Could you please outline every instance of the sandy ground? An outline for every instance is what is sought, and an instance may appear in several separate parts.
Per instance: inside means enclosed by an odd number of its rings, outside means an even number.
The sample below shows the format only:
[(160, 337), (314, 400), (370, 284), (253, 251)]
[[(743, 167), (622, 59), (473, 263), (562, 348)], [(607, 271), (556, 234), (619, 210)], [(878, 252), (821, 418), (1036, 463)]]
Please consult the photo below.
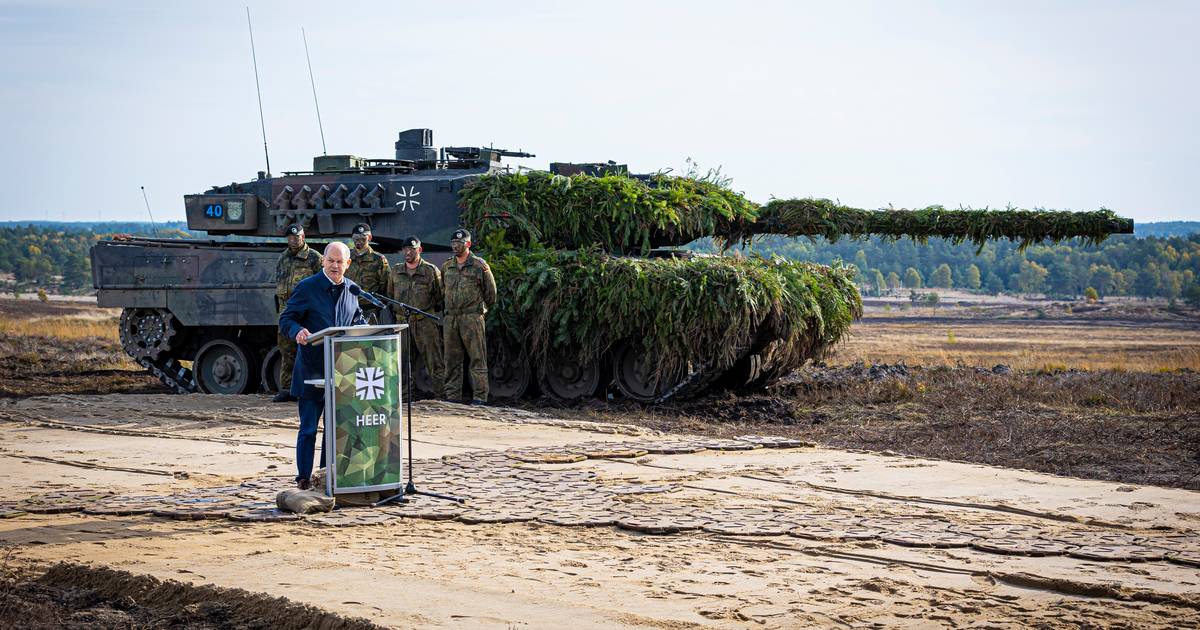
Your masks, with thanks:
[[(395, 517), (377, 526), (317, 526), (314, 521), (239, 524), (228, 520), (177, 521), (149, 515), (27, 514), (0, 520), (0, 543), (12, 551), (10, 562), (83, 562), (171, 579), (258, 591), (396, 627), (772, 627), (904, 625), (989, 627), (1107, 625), (1194, 627), (1200, 616), (1200, 494), (1191, 491), (1073, 479), (984, 466), (807, 447), (587, 460), (570, 464), (519, 464), (523, 471), (593, 471), (595, 484), (670, 485), (671, 492), (627, 496), (621, 505), (629, 512), (657, 513), (685, 505), (692, 509), (755, 509), (863, 522), (873, 518), (903, 535), (905, 517), (960, 529), (1036, 531), (1043, 536), (1117, 541), (1115, 554), (1160, 549), (1151, 561), (1001, 555), (963, 546), (941, 549), (904, 546), (880, 537), (856, 541), (817, 540), (788, 535), (755, 536), (698, 530), (655, 536), (609, 525), (594, 527), (559, 526), (537, 521), (491, 524)], [(129, 495), (176, 493), (251, 480), (274, 479), (281, 489), (291, 473), (294, 409), (259, 396), (62, 395), (0, 402), (0, 480), (10, 501), (63, 489), (101, 489)], [(478, 451), (528, 447), (555, 448), (600, 440), (679, 440), (634, 427), (559, 420), (527, 411), (417, 403), (415, 456), (420, 461)], [(518, 503), (522, 489), (482, 473), (464, 485), (508, 491)], [(1169, 539), (1186, 553), (1170, 561), (1156, 544)], [(418, 487), (443, 490), (417, 475)]]

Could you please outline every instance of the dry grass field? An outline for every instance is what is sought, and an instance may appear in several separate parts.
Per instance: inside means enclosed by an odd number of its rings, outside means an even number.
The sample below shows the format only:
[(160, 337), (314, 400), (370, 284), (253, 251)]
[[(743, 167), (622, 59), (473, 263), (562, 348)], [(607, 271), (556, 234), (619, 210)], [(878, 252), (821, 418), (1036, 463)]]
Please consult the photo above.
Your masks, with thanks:
[(45, 302), (34, 299), (22, 299), (0, 298), (0, 333), (5, 335), (28, 336), (45, 336), (66, 339), (76, 339), (96, 337), (116, 342), (118, 338), (117, 324), (120, 316), (120, 309), (106, 309), (97, 307), (94, 300), (63, 300), (55, 299)]
[(1200, 490), (1200, 374), (1187, 371), (1161, 373), (1105, 371), (1032, 372), (995, 373), (986, 368), (954, 367), (853, 366), (804, 368), (763, 392), (714, 394), (700, 399), (647, 408), (627, 403), (599, 402), (560, 412), (585, 418), (630, 423), (665, 431), (731, 437), (750, 434), (787, 436), (834, 448), (867, 450), (1023, 469), (1075, 477)]
[(871, 310), (854, 327), (827, 362), (832, 365), (884, 363), (931, 366), (993, 366), (1001, 363), (1017, 370), (1059, 371), (1069, 369), (1155, 372), (1187, 369), (1200, 372), (1200, 318), (1135, 307), (1115, 309), (1105, 313), (1069, 312), (1060, 307), (1032, 311), (1027, 308), (1009, 307), (983, 310), (954, 308), (916, 309), (907, 312)]
[(162, 389), (156, 380), (130, 359), (120, 348), (118, 333), (119, 309), (99, 309), (91, 302), (0, 299), (0, 397), (25, 396), (58, 393), (101, 393), (157, 391)]

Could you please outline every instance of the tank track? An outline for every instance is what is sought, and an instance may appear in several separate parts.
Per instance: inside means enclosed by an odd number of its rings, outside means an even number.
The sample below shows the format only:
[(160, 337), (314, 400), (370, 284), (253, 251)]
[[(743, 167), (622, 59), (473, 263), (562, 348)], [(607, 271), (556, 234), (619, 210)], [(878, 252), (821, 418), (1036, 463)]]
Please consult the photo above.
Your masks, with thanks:
[(192, 376), (192, 371), (184, 366), (177, 360), (172, 357), (163, 358), (153, 361), (148, 358), (133, 356), (134, 360), (156, 377), (174, 393), (181, 394), (197, 393), (197, 388)]
[[(733, 366), (750, 354), (750, 346), (736, 348), (736, 357), (730, 364), (719, 364), (715, 361), (708, 361), (693, 371), (679, 383), (656, 399), (654, 403), (659, 404), (673, 400), (685, 400), (695, 398), (714, 391), (713, 386), (730, 372)], [(734, 383), (735, 388), (744, 385), (744, 383)]]
[(693, 397), (722, 373), (712, 369), (710, 363), (690, 374), (673, 387), (656, 398), (654, 404), (661, 404), (677, 398), (683, 400)]
[(156, 377), (174, 393), (185, 394), (198, 392), (191, 370), (185, 367), (172, 355), (181, 339), (180, 328), (172, 314), (164, 309), (126, 308), (122, 311), (119, 332), (123, 349), (135, 361)]

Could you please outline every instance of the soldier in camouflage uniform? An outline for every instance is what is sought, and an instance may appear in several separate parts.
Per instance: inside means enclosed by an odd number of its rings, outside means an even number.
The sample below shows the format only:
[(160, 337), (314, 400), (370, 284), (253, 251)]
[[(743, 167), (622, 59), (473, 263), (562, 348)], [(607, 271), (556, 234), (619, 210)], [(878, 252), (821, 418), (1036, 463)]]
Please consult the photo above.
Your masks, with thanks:
[[(293, 224), (286, 230), (288, 246), (278, 260), (276, 270), (276, 300), (277, 314), (282, 312), (295, 286), (302, 280), (320, 271), (322, 263), (322, 256), (306, 244), (303, 227), (299, 224)], [(295, 401), (290, 392), (292, 375), (297, 349), (296, 342), (277, 330), (277, 344), (280, 351), (280, 376), (279, 391), (274, 398), (275, 402)]]
[(488, 306), (494, 305), (498, 296), (494, 277), (487, 263), (470, 252), (471, 236), (466, 230), (460, 229), (452, 233), (451, 246), (455, 255), (442, 264), (442, 273), (445, 290), (445, 313), (442, 324), (443, 332), (445, 371), (445, 395), (448, 401), (461, 401), (464, 354), (469, 358), (470, 379), (473, 392), (472, 404), (486, 404), (489, 393), (486, 336), (484, 318)]
[[(346, 276), (361, 287), (365, 291), (374, 294), (386, 295), (389, 279), (389, 262), (383, 255), (375, 252), (369, 244), (372, 235), (370, 225), (361, 222), (353, 228), (352, 235), (354, 247), (350, 254), (351, 262), (346, 272)], [(372, 323), (380, 323), (380, 309), (363, 298), (359, 298), (360, 307), (368, 321)]]
[[(389, 276), (388, 294), (394, 300), (433, 314), (440, 313), (444, 306), (444, 300), (442, 276), (437, 266), (421, 258), (421, 242), (413, 235), (402, 240), (402, 251), (405, 263), (393, 269)], [(396, 322), (408, 321), (411, 325), (407, 339), (411, 339), (422, 358), (437, 398), (443, 398), (445, 376), (443, 358), (443, 344), (442, 333), (437, 322), (415, 313), (407, 321), (408, 313), (398, 306), (392, 306)]]

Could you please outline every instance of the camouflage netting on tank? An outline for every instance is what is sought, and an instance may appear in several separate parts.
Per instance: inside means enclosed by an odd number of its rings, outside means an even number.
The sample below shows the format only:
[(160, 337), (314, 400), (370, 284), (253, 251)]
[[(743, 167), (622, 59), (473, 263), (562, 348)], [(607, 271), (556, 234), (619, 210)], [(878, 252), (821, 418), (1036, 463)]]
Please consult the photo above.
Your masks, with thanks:
[(647, 182), (621, 175), (595, 177), (585, 175), (563, 176), (537, 171), (484, 176), (464, 189), (461, 199), (466, 224), (481, 233), (505, 229), (509, 241), (519, 246), (531, 243), (541, 243), (551, 247), (574, 249), (597, 245), (609, 251), (647, 250), (666, 243), (683, 244), (701, 237), (727, 233), (736, 226), (754, 222), (758, 211), (757, 205), (734, 192), (711, 183), (687, 178), (660, 176)]
[(751, 354), (762, 371), (748, 382), (765, 382), (823, 354), (861, 313), (861, 300), (845, 269), (773, 260), (715, 257), (683, 259), (630, 259), (608, 254), (646, 254), (655, 247), (680, 245), (708, 236), (726, 245), (745, 244), (760, 235), (822, 236), (831, 241), (844, 237), (940, 238), (977, 243), (1008, 237), (1025, 246), (1036, 242), (1080, 237), (1092, 244), (1112, 233), (1132, 231), (1132, 222), (1105, 210), (1085, 213), (1015, 210), (946, 210), (937, 206), (916, 210), (859, 210), (821, 199), (774, 200), (763, 207), (713, 181), (661, 175), (647, 177), (562, 175), (533, 171), (483, 176), (462, 191), (463, 218), (490, 259), (501, 290), (501, 302), (490, 316), (490, 328), (522, 340), (538, 366), (551, 353), (576, 353), (582, 362), (597, 359), (618, 343), (631, 341), (643, 345), (661, 380), (699, 372), (719, 373)]
[(935, 236), (981, 244), (989, 239), (1010, 238), (1024, 246), (1045, 240), (1059, 241), (1077, 236), (1095, 244), (1110, 234), (1132, 232), (1132, 222), (1104, 209), (1092, 213), (1038, 210), (946, 210), (938, 205), (916, 210), (861, 210), (823, 199), (774, 200), (763, 207), (715, 183), (680, 177), (654, 176), (644, 180), (622, 175), (593, 176), (583, 175), (563, 176), (536, 171), (485, 176), (462, 191), (465, 223), (482, 234), (502, 229), (513, 244), (540, 243), (557, 248), (577, 248), (598, 245), (610, 251), (645, 252), (656, 246), (684, 244), (707, 235), (727, 244), (744, 243), (759, 235), (823, 236), (830, 240), (875, 235), (896, 238), (907, 236), (919, 241)]
[(555, 251), (542, 248), (516, 250), (494, 236), (484, 244), (500, 290), (500, 303), (489, 313), (491, 328), (525, 340), (536, 365), (550, 352), (575, 352), (585, 362), (598, 358), (616, 342), (639, 342), (655, 360), (659, 376), (678, 375), (707, 365), (726, 370), (737, 359), (774, 341), (770, 367), (782, 374), (821, 354), (841, 338), (861, 312), (861, 301), (847, 268), (755, 258), (705, 256), (687, 259), (614, 257), (597, 248), (574, 251)]
[(970, 209), (950, 210), (935, 206), (914, 210), (863, 210), (840, 205), (825, 199), (772, 200), (763, 207), (756, 222), (743, 232), (723, 235), (729, 241), (747, 241), (758, 234), (820, 235), (833, 242), (844, 236), (855, 237), (874, 235), (895, 238), (906, 236), (922, 242), (931, 237), (942, 237), (957, 243), (969, 241), (979, 246), (990, 240), (1008, 238), (1019, 242), (1022, 248), (1046, 240), (1056, 242), (1077, 237), (1089, 244), (1099, 243), (1112, 233), (1132, 232), (1132, 220), (1120, 218), (1109, 210), (1090, 212), (1009, 209), (1005, 210)]

